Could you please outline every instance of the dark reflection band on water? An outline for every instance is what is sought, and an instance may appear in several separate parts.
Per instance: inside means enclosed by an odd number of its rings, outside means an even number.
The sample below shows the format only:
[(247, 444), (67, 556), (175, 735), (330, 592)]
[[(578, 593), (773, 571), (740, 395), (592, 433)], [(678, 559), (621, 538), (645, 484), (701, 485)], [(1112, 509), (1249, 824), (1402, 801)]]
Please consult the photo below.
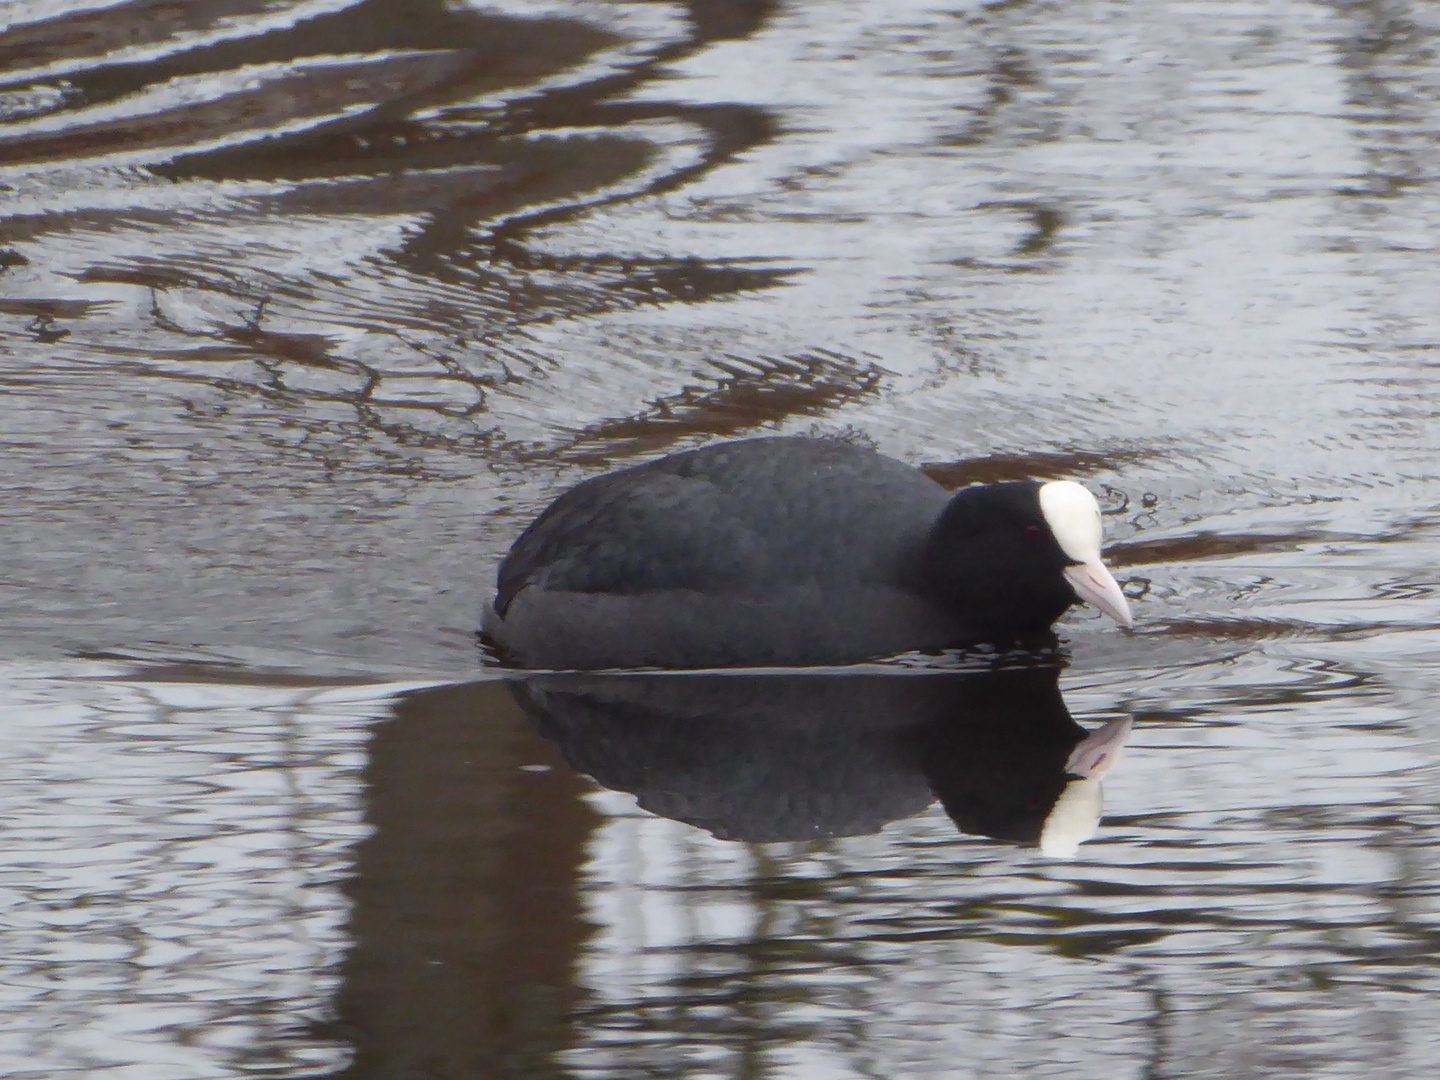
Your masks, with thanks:
[(348, 930), (351, 940), (333, 1016), (317, 1033), (349, 1043), (354, 1056), (344, 1076), (380, 1080), (401, 1076), (545, 1077), (562, 1075), (553, 1058), (572, 1042), (571, 1017), (579, 1002), (578, 959), (591, 932), (578, 886), (591, 837), (603, 819), (582, 797), (589, 787), (532, 731), (500, 682), (421, 690), (397, 700), (393, 719), (375, 728), (365, 769), (366, 819), (374, 832), (356, 847), (355, 873), (345, 888), (353, 905)]

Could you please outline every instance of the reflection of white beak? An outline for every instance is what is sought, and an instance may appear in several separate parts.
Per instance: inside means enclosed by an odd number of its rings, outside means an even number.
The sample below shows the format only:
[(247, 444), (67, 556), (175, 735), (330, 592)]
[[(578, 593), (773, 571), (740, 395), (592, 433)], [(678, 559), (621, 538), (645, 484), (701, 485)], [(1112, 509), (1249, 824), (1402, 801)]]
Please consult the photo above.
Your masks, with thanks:
[(1094, 605), (1122, 626), (1128, 628), (1133, 627), (1133, 619), (1126, 599), (1118, 583), (1099, 558), (1065, 567), (1064, 575), (1080, 599)]
[(1128, 716), (1110, 722), (1091, 732), (1076, 745), (1065, 766), (1066, 773), (1079, 779), (1070, 780), (1046, 819), (1039, 840), (1040, 851), (1048, 857), (1073, 858), (1081, 843), (1093, 836), (1098, 827), (1103, 811), (1103, 798), (1100, 778), (1113, 767), (1119, 753), (1131, 733), (1132, 721)]
[(1112, 769), (1121, 749), (1128, 741), (1133, 725), (1130, 717), (1123, 717), (1111, 721), (1088, 733), (1074, 748), (1065, 766), (1065, 773), (1082, 778), (1097, 779)]

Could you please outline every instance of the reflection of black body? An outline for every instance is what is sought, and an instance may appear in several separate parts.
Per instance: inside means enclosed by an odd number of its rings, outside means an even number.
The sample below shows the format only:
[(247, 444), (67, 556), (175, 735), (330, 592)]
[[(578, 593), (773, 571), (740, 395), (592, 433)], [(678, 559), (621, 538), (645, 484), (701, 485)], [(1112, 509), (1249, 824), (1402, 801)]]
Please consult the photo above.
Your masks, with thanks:
[(1032, 666), (971, 673), (812, 675), (557, 675), (516, 679), (510, 689), (545, 736), (558, 743), (570, 763), (608, 787), (634, 792), (644, 809), (701, 827), (722, 838), (761, 842), (862, 834), (876, 831), (888, 821), (918, 813), (937, 796), (962, 831), (1023, 842), (1035, 842), (1067, 781), (1066, 761), (1087, 732), (1070, 717), (1059, 691), (1057, 666)]

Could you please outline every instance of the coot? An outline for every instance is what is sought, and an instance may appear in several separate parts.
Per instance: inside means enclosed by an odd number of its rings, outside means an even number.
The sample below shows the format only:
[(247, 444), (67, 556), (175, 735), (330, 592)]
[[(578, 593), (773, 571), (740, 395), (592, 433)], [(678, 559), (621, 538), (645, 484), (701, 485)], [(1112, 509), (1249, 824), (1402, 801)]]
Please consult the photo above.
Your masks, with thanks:
[(1100, 560), (1101, 518), (1094, 496), (1074, 481), (1014, 482), (968, 487), (953, 495), (912, 467), (863, 447), (832, 439), (775, 437), (716, 444), (589, 479), (561, 495), (523, 532), (499, 567), (497, 594), (485, 617), (485, 635), (506, 661), (523, 667), (558, 669), (633, 667), (687, 668), (851, 663), (913, 650), (934, 651), (988, 641), (1006, 642), (1044, 631), (1070, 606), (1085, 599), (1126, 627), (1132, 620), (1120, 587)]

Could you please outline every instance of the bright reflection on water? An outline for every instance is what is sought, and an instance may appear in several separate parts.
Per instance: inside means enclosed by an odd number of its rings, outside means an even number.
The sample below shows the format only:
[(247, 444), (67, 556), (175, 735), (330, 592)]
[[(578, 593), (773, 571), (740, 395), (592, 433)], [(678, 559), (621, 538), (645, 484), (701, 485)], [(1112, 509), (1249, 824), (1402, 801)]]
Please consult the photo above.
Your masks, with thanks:
[[(1438, 1061), (1440, 641), (1439, 305), (1440, 7), (1418, 0), (889, 0), (588, 0), (228, 0), (204, 3), (0, 1), (0, 735), (0, 1074), (22, 1078), (393, 1077), (1419, 1077)], [(1104, 778), (1105, 821), (1071, 860), (962, 832), (877, 724), (866, 766), (711, 777), (710, 794), (744, 795), (745, 828), (675, 786), (687, 741), (659, 768), (611, 744), (571, 746), (554, 717), (531, 719), (503, 680), (480, 681), (473, 634), (497, 558), (531, 514), (580, 477), (681, 446), (767, 431), (867, 438), (950, 485), (1020, 476), (1077, 476), (1102, 495), (1110, 557), (1138, 618), (1130, 636), (1077, 612), (1065, 622), (1064, 704), (1085, 730), (1134, 721), (1122, 764)], [(753, 830), (823, 805), (853, 809), (798, 840)], [(760, 745), (744, 728), (709, 758), (736, 767)], [(795, 745), (804, 765), (829, 762), (818, 717)], [(833, 707), (854, 724), (860, 690)]]
[(344, 1059), (334, 1042), (288, 1040), (299, 1018), (323, 1014), (337, 987), (347, 908), (337, 886), (353, 861), (353, 844), (365, 834), (358, 778), (364, 758), (365, 722), (384, 710), (371, 691), (163, 681), (114, 681), (98, 668), (49, 673), (5, 672), (0, 802), (5, 838), (0, 884), (3, 901), (0, 1071), (15, 1078), (68, 1076), (201, 1077), (248, 1065), (297, 1076)]

